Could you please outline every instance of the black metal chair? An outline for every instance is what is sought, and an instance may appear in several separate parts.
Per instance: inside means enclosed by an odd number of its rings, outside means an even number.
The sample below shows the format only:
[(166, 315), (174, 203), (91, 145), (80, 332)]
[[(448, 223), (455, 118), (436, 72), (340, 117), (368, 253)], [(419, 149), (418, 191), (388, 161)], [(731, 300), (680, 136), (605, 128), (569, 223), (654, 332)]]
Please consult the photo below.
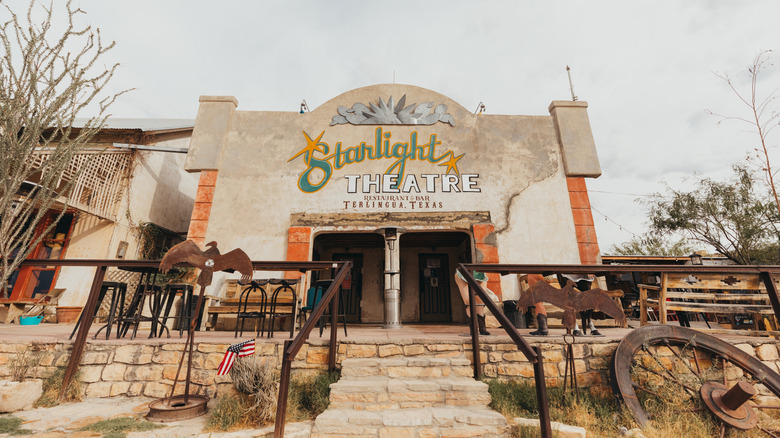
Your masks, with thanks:
[[(103, 301), (109, 289), (112, 292), (107, 323), (98, 330), (92, 339), (96, 339), (101, 330), (106, 329), (106, 340), (110, 335), (112, 325), (121, 314), (121, 307), (123, 307), (127, 287), (126, 283), (116, 282), (103, 282), (97, 301), (95, 305), (93, 320), (99, 317), (97, 313), (100, 308)], [(69, 338), (72, 339), (83, 319), (84, 312), (83, 310)], [(117, 306), (121, 306), (119, 312), (116, 312)]]
[[(339, 293), (338, 311), (336, 318), (337, 325), (340, 318), (343, 323), (346, 338), (347, 335), (347, 327), (345, 310), (344, 297), (342, 290), (339, 285), (338, 295)], [(331, 305), (329, 304), (319, 322), (320, 336), (322, 336), (325, 327), (331, 320)], [(323, 295), (333, 281), (334, 280), (321, 280), (316, 282), (317, 285), (322, 287), (323, 291)]]
[(238, 307), (235, 331), (235, 337), (243, 336), (244, 322), (248, 319), (256, 319), (256, 333), (259, 338), (264, 331), (264, 324), (268, 308), (268, 297), (265, 288), (270, 280), (264, 279), (258, 280), (252, 280), (249, 286), (244, 289), (241, 294)]
[(321, 300), (324, 291), (323, 287), (313, 286), (308, 289), (306, 293), (306, 305), (301, 307), (299, 310), (299, 327), (302, 327), (308, 319), (313, 310), (314, 310)]
[[(270, 321), (269, 326), (268, 338), (273, 337), (275, 320), (283, 321), (289, 318), (291, 327), (290, 330), (290, 338), (293, 337), (295, 325), (295, 316), (297, 308), (297, 294), (294, 286), (298, 283), (299, 279), (273, 279), (269, 280), (269, 285), (277, 286), (270, 297), (269, 304), (270, 302), (269, 310), (267, 315)], [(289, 305), (289, 312), (286, 310)]]

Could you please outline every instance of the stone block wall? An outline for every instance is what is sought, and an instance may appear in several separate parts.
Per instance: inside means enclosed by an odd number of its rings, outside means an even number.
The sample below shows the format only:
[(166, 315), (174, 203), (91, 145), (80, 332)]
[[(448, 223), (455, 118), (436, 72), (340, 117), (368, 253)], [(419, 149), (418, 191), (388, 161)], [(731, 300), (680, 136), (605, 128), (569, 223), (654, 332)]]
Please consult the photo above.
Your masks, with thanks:
[[(80, 367), (80, 377), (87, 397), (141, 396), (164, 397), (170, 393), (184, 343), (124, 343), (120, 342), (87, 343)], [(473, 356), (470, 342), (462, 340), (436, 342), (407, 340), (390, 343), (373, 343), (347, 340), (339, 343), (337, 363), (347, 358), (386, 358), (405, 356), (416, 356), (448, 358), (465, 356), (470, 361)], [(579, 387), (589, 387), (591, 392), (605, 395), (610, 393), (609, 364), (617, 345), (616, 341), (592, 340), (588, 343), (576, 343), (573, 347)], [(485, 377), (491, 378), (524, 380), (533, 383), (533, 367), (516, 347), (505, 339), (484, 339), (480, 354)], [(230, 343), (198, 343), (193, 356), (192, 393), (205, 394), (212, 397), (224, 391), (233, 391), (230, 376), (217, 376), (216, 371)], [(9, 378), (11, 371), (9, 364), (11, 358), (27, 349), (36, 350), (40, 356), (39, 365), (31, 377), (44, 378), (51, 375), (59, 367), (65, 367), (69, 361), (72, 342), (44, 342), (40, 343), (0, 343), (0, 379)], [(328, 340), (312, 339), (309, 344), (305, 344), (293, 361), (293, 372), (298, 374), (326, 371), (328, 362)], [(564, 357), (565, 346), (560, 338), (550, 338), (541, 343), (548, 387), (563, 385)], [(780, 370), (780, 357), (777, 344), (771, 339), (758, 339), (736, 344), (736, 347), (758, 358), (774, 370)], [(279, 368), (283, 343), (258, 341), (255, 355)], [(185, 387), (179, 380), (175, 393), (182, 393)], [(181, 372), (180, 380), (185, 376), (186, 363)]]

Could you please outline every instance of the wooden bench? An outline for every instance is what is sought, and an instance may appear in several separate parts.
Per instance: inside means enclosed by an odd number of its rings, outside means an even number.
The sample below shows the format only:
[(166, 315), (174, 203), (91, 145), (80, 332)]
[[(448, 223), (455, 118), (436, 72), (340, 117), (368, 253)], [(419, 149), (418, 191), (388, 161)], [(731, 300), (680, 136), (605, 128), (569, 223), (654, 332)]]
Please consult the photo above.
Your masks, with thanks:
[(26, 300), (6, 300), (0, 301), (0, 305), (5, 309), (3, 311), (5, 315), (3, 323), (7, 324), (14, 323), (18, 323), (18, 317), (24, 314), (26, 306), (30, 305), (34, 305), (37, 303), (33, 300), (28, 299)]
[[(777, 335), (777, 321), (765, 288), (758, 274), (705, 273), (692, 275), (684, 273), (662, 273), (659, 286), (639, 284), (640, 296), (640, 326), (648, 325), (648, 311), (658, 308), (658, 320), (660, 324), (666, 324), (668, 320), (668, 311), (675, 311), (722, 315), (735, 315), (742, 314), (751, 315), (754, 323), (751, 330), (737, 330), (715, 329), (709, 331), (728, 333)], [(773, 327), (760, 326), (759, 321), (763, 321), (765, 316)]]
[[(19, 323), (19, 317), (29, 312), (30, 316), (36, 316), (45, 312), (47, 308), (57, 307), (59, 298), (65, 290), (64, 288), (53, 288), (46, 294), (37, 300), (33, 299), (19, 299), (15, 300), (7, 299), (0, 299), (0, 306), (5, 314), (4, 323)], [(27, 306), (31, 306), (30, 308), (26, 310)]]

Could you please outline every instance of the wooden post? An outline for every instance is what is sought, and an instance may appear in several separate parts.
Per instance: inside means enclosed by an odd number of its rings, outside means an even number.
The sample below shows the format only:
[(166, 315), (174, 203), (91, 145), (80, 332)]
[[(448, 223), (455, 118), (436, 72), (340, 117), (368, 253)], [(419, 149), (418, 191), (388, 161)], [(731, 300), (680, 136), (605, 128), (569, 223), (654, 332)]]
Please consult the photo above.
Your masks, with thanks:
[(667, 273), (661, 273), (661, 282), (659, 296), (659, 323), (664, 326), (667, 322), (667, 307), (666, 303), (667, 283)]

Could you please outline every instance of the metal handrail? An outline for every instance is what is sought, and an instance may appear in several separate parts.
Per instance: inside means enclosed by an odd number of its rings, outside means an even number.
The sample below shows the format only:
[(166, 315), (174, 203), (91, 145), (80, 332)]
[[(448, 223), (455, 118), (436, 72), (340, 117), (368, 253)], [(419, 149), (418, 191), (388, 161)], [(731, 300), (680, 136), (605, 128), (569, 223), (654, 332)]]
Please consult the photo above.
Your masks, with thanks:
[(308, 338), (315, 325), (323, 315), (327, 305), (331, 304), (331, 323), (329, 353), (329, 363), (328, 370), (331, 372), (335, 370), (336, 358), (337, 326), (339, 290), (341, 284), (351, 270), (352, 266), (352, 261), (339, 262), (342, 266), (336, 274), (334, 280), (328, 288), (304, 325), (294, 340), (285, 340), (282, 356), (281, 372), (274, 431), (274, 438), (282, 438), (284, 434), (287, 403), (292, 361)]
[(484, 265), (470, 265), (458, 264), (457, 269), (466, 280), (469, 286), (469, 304), (471, 321), (470, 328), (471, 333), (474, 373), (474, 378), (478, 380), (481, 376), (480, 348), (475, 299), (477, 295), (524, 355), (533, 364), (540, 422), (540, 433), (543, 438), (550, 438), (552, 434), (548, 400), (541, 347), (537, 346), (532, 348), (498, 307), (489, 297), (487, 293), (471, 274), (475, 267), (481, 269)]

